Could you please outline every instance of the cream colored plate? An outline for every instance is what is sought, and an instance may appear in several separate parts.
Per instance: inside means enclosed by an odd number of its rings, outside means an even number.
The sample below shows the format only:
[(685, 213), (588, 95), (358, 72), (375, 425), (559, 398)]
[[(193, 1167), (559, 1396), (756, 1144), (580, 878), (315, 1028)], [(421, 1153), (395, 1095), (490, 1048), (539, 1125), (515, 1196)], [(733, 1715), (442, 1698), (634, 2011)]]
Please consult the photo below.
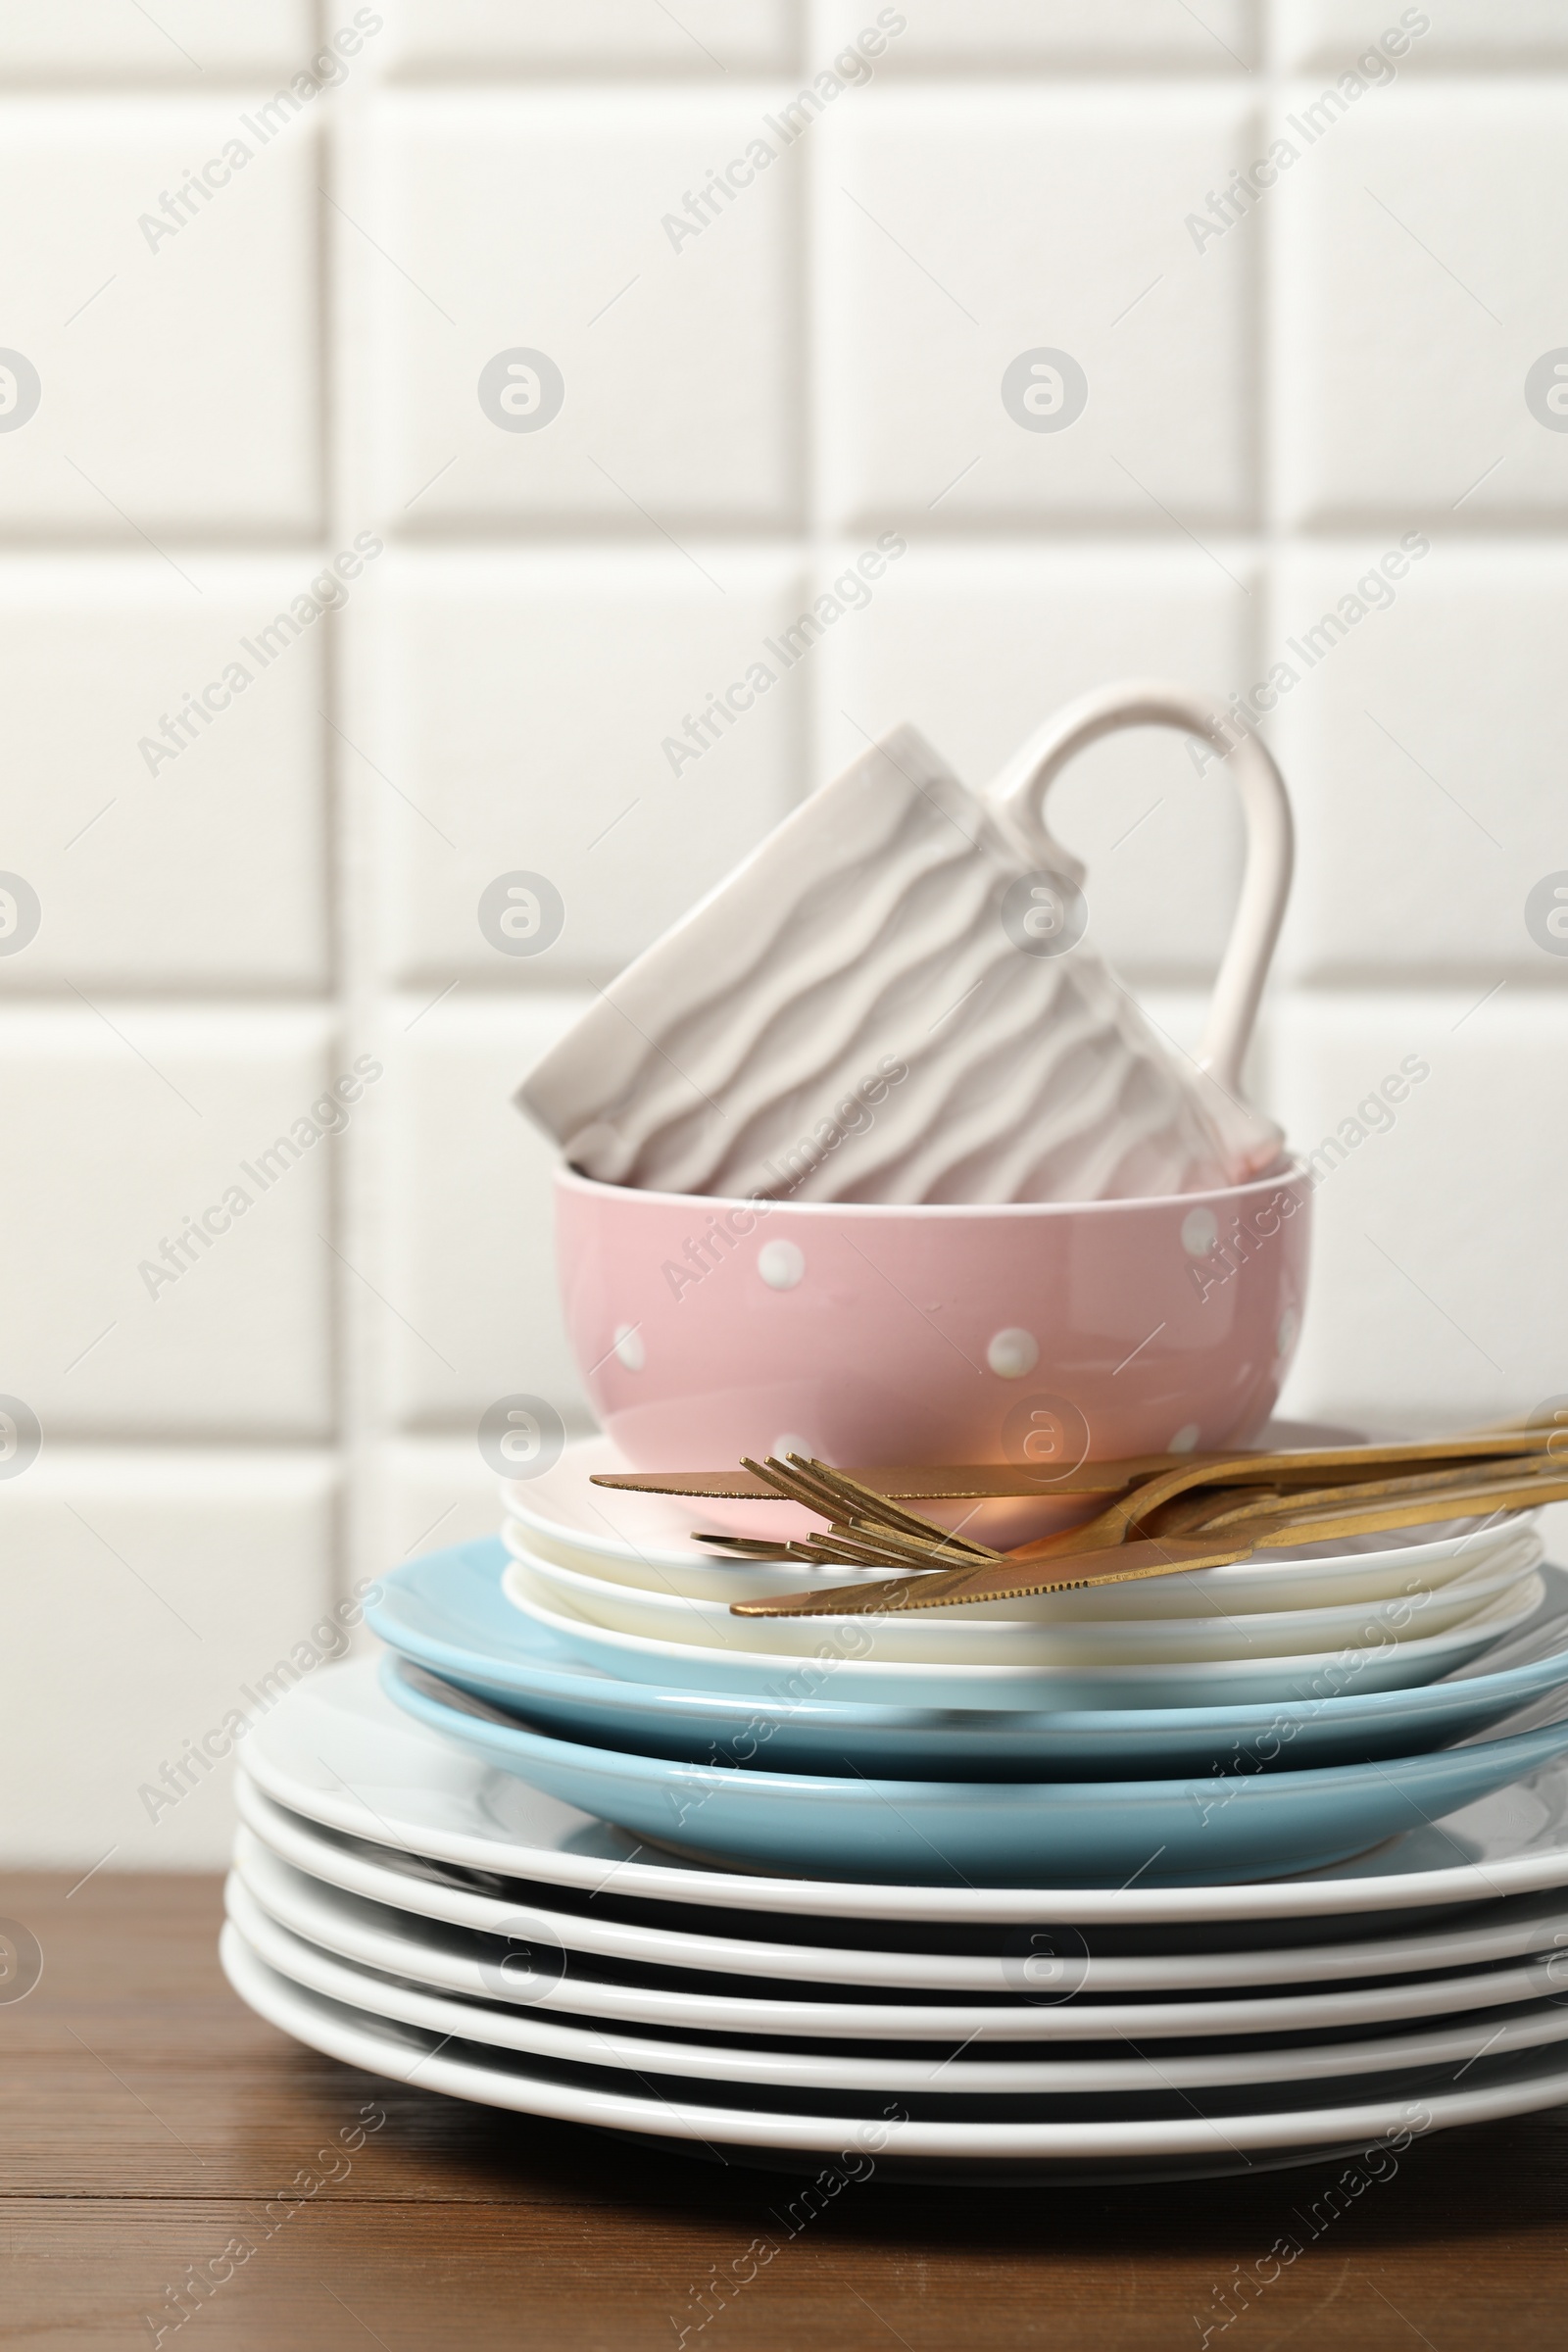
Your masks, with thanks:
[[(779, 1656), (811, 1656), (833, 1631), (855, 1628), (855, 1654), (861, 1659), (903, 1663), (1067, 1668), (1126, 1664), (1197, 1663), (1348, 1649), (1440, 1636), (1521, 1583), (1541, 1554), (1534, 1529), (1522, 1544), (1501, 1547), (1438, 1590), (1297, 1610), (1208, 1611), (1200, 1616), (1137, 1615), (1040, 1620), (1011, 1614), (1014, 1604), (995, 1604), (1001, 1616), (954, 1610), (835, 1618), (755, 1618), (735, 1616), (723, 1603), (641, 1590), (589, 1577), (535, 1556), (514, 1557), (504, 1578), (507, 1592), (620, 1633), (647, 1639)], [(1161, 1592), (1182, 1578), (1151, 1580), (1148, 1586), (1102, 1588), (1102, 1592)], [(1101, 1591), (1061, 1596), (1072, 1601), (1100, 1601)]]

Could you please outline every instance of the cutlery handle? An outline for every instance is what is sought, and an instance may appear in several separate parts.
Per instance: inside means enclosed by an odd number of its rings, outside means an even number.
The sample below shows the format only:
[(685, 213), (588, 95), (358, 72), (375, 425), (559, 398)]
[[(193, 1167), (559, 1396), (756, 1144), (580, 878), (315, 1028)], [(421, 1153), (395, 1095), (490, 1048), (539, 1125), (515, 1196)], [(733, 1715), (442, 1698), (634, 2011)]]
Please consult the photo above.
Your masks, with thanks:
[(1227, 721), (1216, 702), (1177, 683), (1142, 679), (1117, 683), (1080, 698), (1048, 719), (1009, 760), (982, 796), (1014, 845), (1030, 859), (1062, 856), (1044, 826), (1044, 795), (1057, 774), (1077, 754), (1109, 733), (1136, 726), (1164, 725), (1205, 739), (1221, 758), (1242, 799), (1247, 837), (1244, 878), (1232, 929), (1217, 975), (1198, 1061), (1230, 1094), (1241, 1097), (1241, 1067), (1285, 910), (1293, 870), (1294, 833), (1289, 799), (1278, 767), (1258, 738)]

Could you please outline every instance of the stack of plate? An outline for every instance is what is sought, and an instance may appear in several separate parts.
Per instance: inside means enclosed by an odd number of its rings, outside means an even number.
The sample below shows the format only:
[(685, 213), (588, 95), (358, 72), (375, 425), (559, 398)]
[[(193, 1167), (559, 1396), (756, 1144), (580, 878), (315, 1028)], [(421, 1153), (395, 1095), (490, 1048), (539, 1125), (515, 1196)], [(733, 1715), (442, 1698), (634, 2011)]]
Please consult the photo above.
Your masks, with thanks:
[(775, 2164), (1074, 2177), (1206, 2173), (1302, 2161), (1388, 2137), (1553, 2105), (1568, 2095), (1568, 1771), (1557, 1765), (1433, 1827), (1418, 1823), (1364, 1862), (1266, 1886), (1017, 1891), (766, 1878), (686, 1866), (487, 1766), (393, 1707), (369, 1664), (352, 1663), (303, 1683), (249, 1734), (223, 1959), (251, 2006), (304, 2042), (370, 2071), (480, 2101)]
[(1541, 1603), (1541, 1541), (1532, 1516), (1354, 1542), (1269, 1552), (1252, 1561), (1135, 1583), (903, 1615), (764, 1620), (734, 1617), (730, 1602), (882, 1578), (885, 1574), (718, 1557), (691, 1536), (693, 1518), (761, 1534), (802, 1532), (813, 1522), (794, 1505), (719, 1505), (594, 1486), (593, 1473), (622, 1467), (605, 1440), (569, 1447), (555, 1469), (531, 1483), (508, 1483), (506, 1599), (578, 1658), (628, 1681), (762, 1697), (797, 1695), (804, 1666), (828, 1696), (952, 1707), (1138, 1707), (1298, 1698), (1414, 1686), (1448, 1672), (1523, 1622)]
[(1568, 1725), (1548, 1721), (1568, 1691), (1568, 1577), (1544, 1569), (1529, 1522), (1088, 1592), (949, 1620), (735, 1620), (723, 1604), (740, 1591), (798, 1590), (808, 1571), (716, 1560), (686, 1536), (694, 1506), (593, 1489), (596, 1447), (511, 1494), (508, 1536), (413, 1562), (386, 1579), (370, 1617), (390, 1655), (317, 1671), (248, 1734), (224, 1964), (251, 2005), (304, 2041), (359, 2065), (459, 2095), (771, 2164), (1082, 2178), (1248, 2170), (1568, 2098)]

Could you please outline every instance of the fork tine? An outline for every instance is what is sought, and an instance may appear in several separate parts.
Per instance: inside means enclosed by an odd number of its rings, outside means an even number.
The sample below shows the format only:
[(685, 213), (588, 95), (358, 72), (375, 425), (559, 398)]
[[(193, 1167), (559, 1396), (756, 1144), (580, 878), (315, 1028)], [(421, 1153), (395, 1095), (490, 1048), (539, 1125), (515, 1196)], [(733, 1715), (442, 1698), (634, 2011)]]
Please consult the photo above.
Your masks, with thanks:
[[(872, 1536), (898, 1544), (892, 1557), (870, 1553), (866, 1564), (900, 1566), (928, 1561), (934, 1551), (944, 1563), (958, 1557), (980, 1567), (999, 1555), (913, 1514), (899, 1512), (878, 1496), (850, 1480), (847, 1494), (838, 1494), (836, 1476), (826, 1467), (793, 1454), (786, 1463), (771, 1455), (763, 1463), (747, 1458), (742, 1465), (773, 1487), (775, 1492), (831, 1520), (837, 1540), (850, 1536), (862, 1543)], [(874, 1516), (861, 1505), (861, 1496), (874, 1508)]]
[(774, 1456), (769, 1456), (763, 1461), (758, 1461), (750, 1457), (742, 1457), (742, 1467), (760, 1479), (783, 1498), (796, 1502), (808, 1501), (808, 1507), (815, 1507), (804, 1492), (799, 1478)]
[(824, 1488), (837, 1496), (841, 1507), (848, 1501), (854, 1519), (869, 1519), (912, 1537), (932, 1538), (988, 1559), (1001, 1556), (991, 1548), (944, 1528), (938, 1523), (905, 1509), (842, 1472), (818, 1460), (792, 1454), (789, 1458), (791, 1466), (816, 1480)]
[[(805, 1479), (775, 1457), (769, 1455), (763, 1463), (746, 1459), (744, 1466), (769, 1485), (779, 1496), (832, 1522), (842, 1517), (839, 1501), (817, 1493), (812, 1482)], [(810, 1533), (813, 1539), (822, 1532), (814, 1529)]]
[(851, 1528), (836, 1526), (831, 1532), (836, 1541), (857, 1543), (878, 1564), (931, 1570), (989, 1565), (987, 1558), (906, 1538), (895, 1530), (867, 1531), (858, 1526)]
[(693, 1530), (692, 1541), (745, 1557), (764, 1559), (787, 1559), (794, 1556), (796, 1547), (786, 1540), (769, 1541), (697, 1530)]
[[(778, 1561), (804, 1561), (810, 1564), (861, 1565), (862, 1545), (853, 1550), (836, 1545), (824, 1537), (813, 1537), (805, 1541), (779, 1540), (774, 1542), (722, 1535), (706, 1531), (693, 1531), (693, 1540), (739, 1558)], [(880, 1558), (873, 1558), (869, 1564), (882, 1565)]]
[(872, 1515), (879, 1525), (892, 1507), (877, 1499), (869, 1514), (857, 1497), (841, 1492), (836, 1481), (814, 1464), (796, 1454), (778, 1467), (794, 1481), (798, 1496), (823, 1515), (833, 1520), (852, 1521)]

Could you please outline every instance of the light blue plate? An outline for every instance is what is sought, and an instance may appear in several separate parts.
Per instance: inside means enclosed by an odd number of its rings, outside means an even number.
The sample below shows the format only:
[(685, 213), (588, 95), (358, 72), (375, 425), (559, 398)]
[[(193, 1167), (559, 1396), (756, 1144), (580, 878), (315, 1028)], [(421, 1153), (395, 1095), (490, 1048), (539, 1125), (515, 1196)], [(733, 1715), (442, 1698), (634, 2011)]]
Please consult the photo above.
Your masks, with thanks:
[(416, 1558), (384, 1577), (367, 1621), (388, 1645), (446, 1680), (565, 1740), (685, 1761), (792, 1772), (867, 1773), (888, 1778), (965, 1780), (1169, 1778), (1214, 1770), (1305, 1768), (1413, 1755), (1473, 1736), (1568, 1687), (1568, 1575), (1544, 1568), (1548, 1596), (1536, 1618), (1456, 1677), (1424, 1687), (1300, 1701), (1067, 1713), (902, 1706), (823, 1698), (794, 1704), (627, 1683), (582, 1661), (504, 1598), (499, 1581), (510, 1556), (498, 1538)]
[(1497, 1740), (1386, 1762), (1263, 1775), (1056, 1783), (984, 1783), (808, 1776), (696, 1765), (562, 1741), (518, 1725), (480, 1699), (439, 1682), (418, 1667), (390, 1656), (382, 1662), (382, 1686), (395, 1704), (486, 1763), (624, 1831), (720, 1865), (927, 1886), (968, 1885), (1206, 1885), (1281, 1877), (1343, 1860), (1417, 1824), (1436, 1821), (1568, 1753), (1568, 1722)]

